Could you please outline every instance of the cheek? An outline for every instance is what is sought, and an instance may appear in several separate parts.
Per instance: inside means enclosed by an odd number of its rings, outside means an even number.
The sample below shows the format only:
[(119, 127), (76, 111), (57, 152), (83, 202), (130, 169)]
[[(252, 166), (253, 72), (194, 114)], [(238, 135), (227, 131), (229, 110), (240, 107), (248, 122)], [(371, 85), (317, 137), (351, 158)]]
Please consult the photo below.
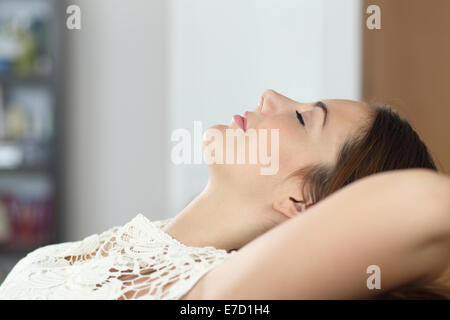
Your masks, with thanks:
[(278, 138), (279, 146), (278, 150), (280, 170), (283, 174), (290, 173), (293, 171), (301, 168), (312, 163), (317, 160), (317, 153), (304, 128), (302, 128), (296, 119), (289, 119), (274, 118), (261, 122), (257, 129), (268, 129), (268, 135), (270, 138), (270, 130), (275, 129), (279, 130)]

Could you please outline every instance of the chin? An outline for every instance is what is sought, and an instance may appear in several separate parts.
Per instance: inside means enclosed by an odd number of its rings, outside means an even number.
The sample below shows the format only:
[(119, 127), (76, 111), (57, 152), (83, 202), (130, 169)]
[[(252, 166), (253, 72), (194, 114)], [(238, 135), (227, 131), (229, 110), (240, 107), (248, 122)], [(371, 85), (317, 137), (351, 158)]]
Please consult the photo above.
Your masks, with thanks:
[(212, 141), (210, 137), (210, 139), (206, 139), (206, 135), (209, 134), (211, 135), (214, 131), (216, 132), (218, 131), (224, 138), (225, 136), (226, 129), (230, 128), (226, 125), (221, 124), (217, 124), (206, 129), (204, 133), (203, 134), (203, 145), (205, 146), (209, 144)]

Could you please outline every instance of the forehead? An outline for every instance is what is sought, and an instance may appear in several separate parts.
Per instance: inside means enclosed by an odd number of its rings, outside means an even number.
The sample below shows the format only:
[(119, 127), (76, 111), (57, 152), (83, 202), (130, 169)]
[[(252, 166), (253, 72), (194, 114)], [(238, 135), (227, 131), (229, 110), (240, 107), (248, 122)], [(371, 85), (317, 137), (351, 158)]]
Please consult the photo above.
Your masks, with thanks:
[(323, 139), (322, 144), (323, 142), (324, 147), (328, 147), (334, 149), (335, 153), (333, 154), (337, 154), (339, 148), (345, 140), (358, 132), (360, 128), (369, 122), (372, 118), (373, 109), (367, 104), (361, 102), (350, 100), (333, 100), (321, 100), (328, 107), (327, 123), (321, 136)]
[(373, 110), (371, 106), (365, 103), (352, 100), (334, 99), (332, 100), (325, 100), (321, 101), (327, 106), (329, 112), (328, 116), (331, 122), (345, 124), (349, 125), (351, 127), (358, 127), (364, 123), (362, 121), (370, 119), (372, 114)]

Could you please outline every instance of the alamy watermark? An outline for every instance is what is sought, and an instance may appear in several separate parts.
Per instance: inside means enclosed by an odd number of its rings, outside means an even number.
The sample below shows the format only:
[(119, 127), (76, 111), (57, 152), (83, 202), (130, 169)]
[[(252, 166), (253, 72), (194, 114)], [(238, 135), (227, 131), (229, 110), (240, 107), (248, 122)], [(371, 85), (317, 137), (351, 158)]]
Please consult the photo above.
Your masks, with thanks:
[(377, 5), (369, 5), (366, 10), (366, 13), (371, 15), (367, 18), (366, 23), (366, 25), (369, 30), (372, 30), (377, 29), (377, 30), (381, 29), (381, 8)]
[[(81, 10), (80, 6), (72, 4), (67, 7), (66, 12), (68, 16), (66, 20), (66, 25), (69, 30), (81, 30)], [(369, 5), (366, 9), (366, 14), (370, 14), (366, 21), (366, 25), (369, 30), (377, 29), (377, 30), (381, 29), (381, 8), (377, 5)]]
[(210, 128), (203, 133), (202, 121), (194, 121), (194, 129), (193, 140), (191, 133), (186, 129), (177, 129), (172, 132), (171, 138), (172, 142), (178, 142), (173, 147), (171, 153), (171, 159), (174, 164), (200, 164), (205, 163), (209, 165), (214, 164), (248, 164), (266, 166), (260, 168), (260, 175), (275, 175), (279, 169), (279, 129), (257, 129), (250, 128), (245, 131), (241, 129), (231, 129), (221, 130), (214, 128)]
[(379, 266), (377, 265), (371, 265), (367, 267), (366, 272), (366, 273), (371, 274), (368, 278), (366, 284), (368, 289), (371, 290), (377, 289), (380, 290), (381, 288), (381, 270)]
[(69, 30), (81, 30), (81, 8), (77, 5), (69, 5), (66, 10), (66, 12), (68, 16), (66, 20), (66, 25)]

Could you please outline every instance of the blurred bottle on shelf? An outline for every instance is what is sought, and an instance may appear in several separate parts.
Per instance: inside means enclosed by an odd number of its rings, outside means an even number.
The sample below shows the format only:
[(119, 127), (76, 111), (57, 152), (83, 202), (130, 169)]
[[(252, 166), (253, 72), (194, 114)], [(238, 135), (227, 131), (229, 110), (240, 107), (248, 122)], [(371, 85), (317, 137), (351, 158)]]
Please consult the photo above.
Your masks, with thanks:
[[(46, 76), (50, 74), (52, 70), (52, 60), (49, 54), (50, 49), (49, 36), (48, 32), (50, 20), (45, 10), (37, 6), (34, 11), (32, 10), (25, 11), (20, 14), (7, 14), (9, 10), (2, 10), (6, 12), (4, 15), (0, 9), (0, 77), (5, 77), (11, 75), (20, 77), (35, 76)], [(15, 2), (16, 10), (18, 13), (22, 9), (19, 2)], [(11, 9), (11, 3), (5, 4), (7, 9)]]
[[(39, 142), (48, 142), (51, 138), (53, 134), (52, 104), (53, 104), (50, 93), (46, 87), (36, 86), (38, 87), (30, 87), (25, 86), (21, 87), (17, 87), (9, 91), (9, 98), (7, 103), (7, 107), (13, 107), (13, 111), (18, 113), (14, 115), (19, 119), (12, 118), (18, 120), (16, 124), (13, 120), (12, 126), (12, 135), (14, 136), (13, 140), (21, 140)], [(16, 110), (15, 108), (19, 109), (20, 111)], [(23, 124), (24, 128), (21, 127)]]
[(27, 122), (26, 115), (23, 109), (20, 105), (16, 104), (11, 104), (6, 110), (5, 118), (6, 138), (9, 140), (18, 141), (23, 139), (26, 133), (27, 129)]
[(51, 189), (46, 180), (41, 178), (37, 178), (32, 181), (25, 179), (14, 182), (16, 183), (6, 182), (0, 183), (0, 249), (17, 250), (30, 250), (51, 242), (54, 235), (54, 212), (53, 199)]
[(4, 18), (0, 20), (0, 76), (8, 75), (11, 71), (15, 60), (17, 56), (19, 56), (21, 49), (18, 40), (10, 30), (10, 25)]
[(49, 160), (53, 156), (50, 142), (53, 136), (53, 131), (52, 100), (49, 92), (45, 86), (20, 86), (9, 89), (7, 102), (2, 109), (4, 133), (0, 139), (0, 169), (4, 168), (8, 169), (17, 168), (21, 166), (30, 167), (41, 167), (49, 165)]
[(20, 49), (19, 54), (15, 57), (14, 66), (14, 71), (16, 75), (21, 76), (27, 76), (33, 74), (35, 61), (37, 56), (36, 42), (33, 33), (28, 29), (22, 26), (18, 26), (15, 32), (15, 37), (17, 37), (18, 43)]
[(52, 70), (52, 60), (50, 55), (48, 52), (51, 45), (49, 42), (49, 26), (50, 22), (47, 16), (41, 16), (37, 15), (33, 20), (31, 24), (31, 30), (36, 40), (36, 58), (34, 64), (34, 71), (38, 74), (47, 75), (51, 74)]

